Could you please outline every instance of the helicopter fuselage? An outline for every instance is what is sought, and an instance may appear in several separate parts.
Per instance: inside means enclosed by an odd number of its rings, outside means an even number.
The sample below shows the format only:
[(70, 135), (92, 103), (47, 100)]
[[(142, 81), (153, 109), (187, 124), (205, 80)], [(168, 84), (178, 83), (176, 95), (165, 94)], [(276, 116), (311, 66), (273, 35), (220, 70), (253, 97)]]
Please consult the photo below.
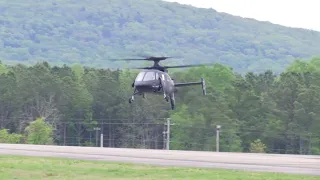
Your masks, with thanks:
[(135, 93), (140, 94), (148, 93), (157, 94), (165, 94), (169, 95), (176, 91), (173, 80), (171, 78), (167, 73), (157, 70), (152, 69), (154, 70), (145, 70), (140, 72), (137, 76), (133, 84), (133, 86), (137, 92)]

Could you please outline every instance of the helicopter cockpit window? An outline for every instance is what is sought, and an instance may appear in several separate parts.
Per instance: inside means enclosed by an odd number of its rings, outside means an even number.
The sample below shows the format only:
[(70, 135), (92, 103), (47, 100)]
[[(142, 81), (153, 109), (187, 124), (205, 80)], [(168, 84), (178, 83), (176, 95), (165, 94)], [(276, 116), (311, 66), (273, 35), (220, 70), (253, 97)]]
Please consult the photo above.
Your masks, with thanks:
[(145, 76), (144, 77), (143, 81), (151, 81), (156, 79), (155, 74), (155, 72), (146, 72)]
[(136, 81), (142, 81), (145, 74), (145, 72), (140, 72), (136, 78), (135, 82)]

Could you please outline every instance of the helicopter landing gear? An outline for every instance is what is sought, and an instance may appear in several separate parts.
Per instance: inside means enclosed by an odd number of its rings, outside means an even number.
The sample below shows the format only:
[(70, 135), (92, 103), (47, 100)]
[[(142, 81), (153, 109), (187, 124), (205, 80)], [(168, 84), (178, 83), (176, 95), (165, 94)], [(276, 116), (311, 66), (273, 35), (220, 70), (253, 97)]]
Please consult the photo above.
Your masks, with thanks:
[(174, 110), (175, 108), (175, 101), (174, 92), (170, 97), (170, 99), (171, 109)]
[(131, 96), (131, 98), (129, 98), (129, 103), (131, 104), (134, 100), (134, 96)]
[(134, 90), (134, 91), (132, 95), (129, 99), (129, 103), (131, 104), (134, 100), (134, 96), (140, 93), (135, 89)]
[(169, 98), (164, 92), (164, 99), (167, 101), (165, 102), (169, 102)]

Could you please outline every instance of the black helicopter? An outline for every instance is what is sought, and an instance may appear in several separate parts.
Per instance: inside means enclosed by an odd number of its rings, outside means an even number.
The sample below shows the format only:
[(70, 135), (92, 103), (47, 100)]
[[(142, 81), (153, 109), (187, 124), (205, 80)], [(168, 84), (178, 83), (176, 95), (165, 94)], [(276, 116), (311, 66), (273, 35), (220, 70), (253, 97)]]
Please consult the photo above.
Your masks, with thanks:
[(130, 61), (133, 60), (139, 60), (154, 61), (154, 65), (150, 67), (134, 68), (135, 69), (143, 69), (136, 77), (135, 81), (132, 84), (134, 91), (132, 95), (129, 99), (129, 103), (133, 103), (135, 95), (142, 95), (144, 99), (146, 93), (151, 94), (162, 94), (168, 103), (170, 99), (171, 109), (174, 110), (175, 108), (175, 94), (177, 91), (177, 87), (189, 86), (194, 85), (202, 85), (203, 95), (206, 95), (206, 85), (203, 77), (200, 82), (175, 83), (168, 73), (168, 68), (180, 68), (200, 66), (204, 64), (192, 65), (170, 66), (163, 66), (159, 65), (160, 60), (165, 60), (173, 57), (161, 57), (149, 56), (144, 58), (130, 59), (117, 59), (120, 60)]

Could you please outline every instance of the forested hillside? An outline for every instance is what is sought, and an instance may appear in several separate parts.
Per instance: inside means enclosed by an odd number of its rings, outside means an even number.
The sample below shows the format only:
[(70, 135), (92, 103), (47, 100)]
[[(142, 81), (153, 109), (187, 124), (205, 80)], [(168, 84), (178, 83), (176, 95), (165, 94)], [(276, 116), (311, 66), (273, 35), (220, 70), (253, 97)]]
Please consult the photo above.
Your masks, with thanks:
[(48, 1), (30, 0), (1, 0), (0, 5), (0, 59), (7, 64), (20, 63), (33, 64), (43, 60), (53, 64), (68, 64), (79, 63), (90, 66), (110, 68), (122, 68), (126, 66), (122, 63), (108, 61), (108, 58), (130, 57), (138, 54), (181, 56), (183, 60), (177, 60), (175, 64), (218, 62), (232, 67), (235, 71), (244, 73), (248, 71), (259, 72), (270, 69), (276, 72), (282, 71), (295, 58), (309, 57), (320, 54), (320, 32), (289, 28), (265, 22), (260, 22), (250, 19), (245, 19), (207, 9), (203, 9), (156, 0), (84, 0), (80, 1), (70, 0), (52, 0)]
[[(160, 96), (147, 95), (145, 100), (138, 96), (132, 105), (127, 102), (132, 93), (131, 84), (137, 73), (133, 71), (85, 68), (80, 65), (57, 67), (47, 63), (39, 63), (30, 67), (22, 65), (11, 66), (0, 65), (0, 138), (0, 142), (20, 143), (72, 145), (93, 146), (96, 141), (94, 127), (100, 127), (104, 137), (104, 146), (115, 147), (163, 148), (163, 135), (165, 119), (170, 116), (172, 125), (171, 130), (171, 149), (200, 150), (215, 150), (215, 131), (216, 125), (221, 124), (220, 151), (231, 151), (308, 154), (320, 154), (320, 58), (309, 61), (297, 61), (291, 65), (280, 76), (276, 76), (272, 71), (266, 71), (259, 74), (248, 72), (244, 76), (240, 76), (228, 67), (220, 64), (209, 67), (193, 68), (172, 74), (176, 82), (197, 81), (202, 77), (206, 78), (207, 90), (207, 97), (202, 96), (201, 86), (182, 87), (176, 95), (177, 109), (172, 111), (169, 104)], [(51, 128), (39, 121), (33, 121), (41, 117)]]

